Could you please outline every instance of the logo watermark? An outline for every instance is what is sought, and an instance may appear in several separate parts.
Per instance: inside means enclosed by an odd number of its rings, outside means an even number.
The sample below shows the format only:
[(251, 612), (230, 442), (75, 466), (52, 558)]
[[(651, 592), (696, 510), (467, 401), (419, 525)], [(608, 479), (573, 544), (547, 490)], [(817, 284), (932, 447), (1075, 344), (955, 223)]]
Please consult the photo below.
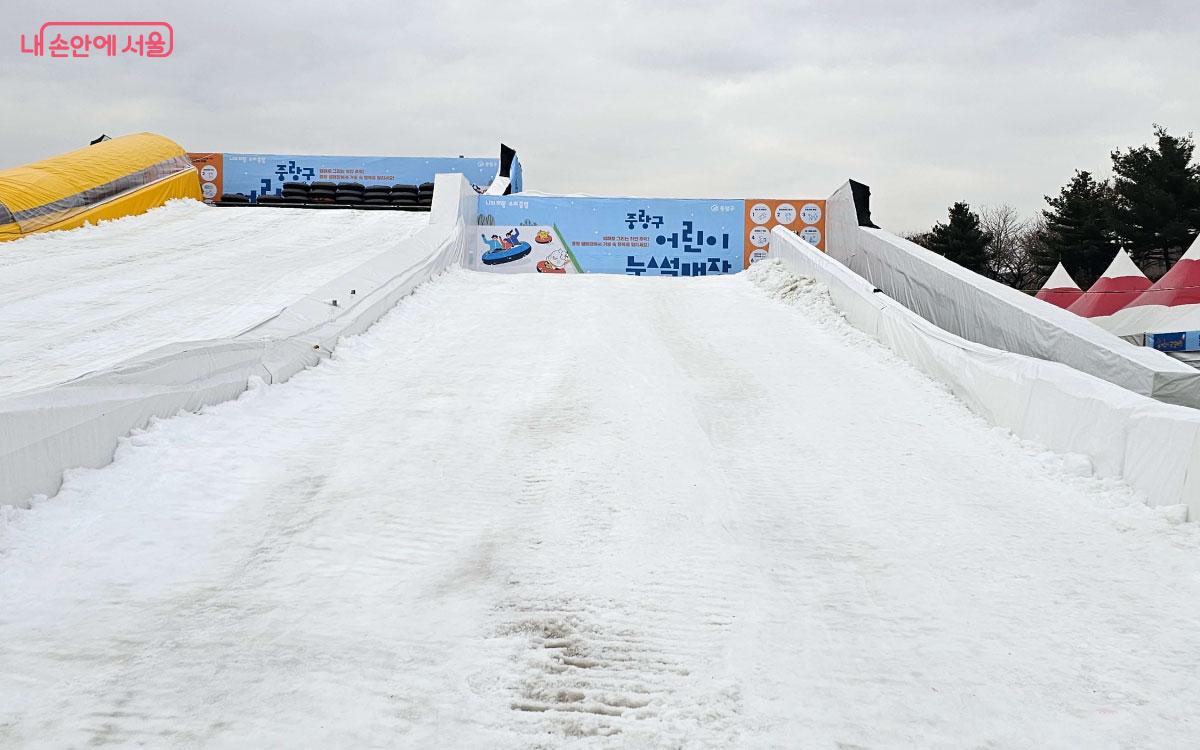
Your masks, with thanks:
[(37, 33), (28, 37), (23, 33), (20, 37), (20, 53), (39, 57), (64, 58), (112, 57), (130, 55), (149, 58), (166, 58), (174, 51), (174, 34), (172, 25), (163, 21), (84, 21), (80, 22), (56, 21), (43, 23)]

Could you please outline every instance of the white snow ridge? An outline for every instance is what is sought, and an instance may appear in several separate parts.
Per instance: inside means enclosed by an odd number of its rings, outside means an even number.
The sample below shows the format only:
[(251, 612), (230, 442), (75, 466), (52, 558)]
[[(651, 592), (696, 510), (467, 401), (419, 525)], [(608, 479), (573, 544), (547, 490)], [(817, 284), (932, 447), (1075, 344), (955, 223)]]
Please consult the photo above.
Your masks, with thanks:
[(281, 385), (254, 388), (236, 401), (160, 422), (125, 440), (111, 466), (69, 473), (60, 495), (0, 519), (0, 746), (593, 748), (598, 747), (1194, 747), (1200, 694), (1200, 531), (1141, 504), (1122, 484), (1092, 477), (1079, 457), (1053, 457), (988, 426), (940, 387), (843, 322), (821, 287), (766, 261), (735, 277), (684, 279), (448, 273), (417, 291), (367, 333), (344, 341), (333, 358)]

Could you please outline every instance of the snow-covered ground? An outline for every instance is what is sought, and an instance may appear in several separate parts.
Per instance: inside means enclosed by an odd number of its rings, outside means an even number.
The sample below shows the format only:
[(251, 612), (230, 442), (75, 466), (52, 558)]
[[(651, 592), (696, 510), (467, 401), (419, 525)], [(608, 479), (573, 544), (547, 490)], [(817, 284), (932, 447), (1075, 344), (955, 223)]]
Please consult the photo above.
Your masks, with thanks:
[(66, 381), (169, 343), (233, 336), (268, 318), (322, 284), (351, 269), (427, 223), (428, 213), (284, 209), (214, 208), (195, 201), (175, 201), (150, 213), (77, 230), (36, 235), (0, 245), (0, 329), (4, 352), (0, 359), (0, 396)]
[(0, 542), (0, 745), (57, 747), (107, 743), (195, 747), (1188, 747), (1200, 736), (1200, 531), (1140, 505), (1119, 485), (1066, 472), (1067, 463), (986, 426), (945, 391), (842, 323), (816, 288), (762, 264), (737, 277), (681, 279), (452, 273), (421, 289), (365, 335), (344, 342), (333, 359), (281, 386), (253, 388), (241, 400), (162, 422), (125, 442), (109, 468), (71, 473), (59, 496), (9, 514)]

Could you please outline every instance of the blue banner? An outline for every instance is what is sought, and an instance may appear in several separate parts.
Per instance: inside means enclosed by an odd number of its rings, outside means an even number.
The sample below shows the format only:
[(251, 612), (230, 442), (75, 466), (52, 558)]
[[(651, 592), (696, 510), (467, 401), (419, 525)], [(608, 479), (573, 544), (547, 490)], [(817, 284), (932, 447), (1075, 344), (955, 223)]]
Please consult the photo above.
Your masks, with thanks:
[[(259, 195), (278, 193), (285, 182), (353, 182), (368, 185), (416, 184), (432, 182), (437, 173), (461, 173), (479, 190), (486, 189), (496, 175), (499, 167), (499, 159), (439, 157), (381, 157), (224, 153), (221, 191), (227, 193), (241, 193), (253, 198)], [(520, 167), (514, 164), (514, 190), (520, 185)]]
[(1154, 333), (1147, 333), (1145, 337), (1145, 345), (1162, 351), (1186, 351), (1191, 352), (1200, 351), (1200, 332), (1196, 331), (1188, 332)]
[(479, 196), (475, 264), (498, 272), (586, 273), (613, 273), (633, 275), (700, 276), (734, 273), (744, 269), (745, 201), (739, 200), (536, 197), (538, 196)]

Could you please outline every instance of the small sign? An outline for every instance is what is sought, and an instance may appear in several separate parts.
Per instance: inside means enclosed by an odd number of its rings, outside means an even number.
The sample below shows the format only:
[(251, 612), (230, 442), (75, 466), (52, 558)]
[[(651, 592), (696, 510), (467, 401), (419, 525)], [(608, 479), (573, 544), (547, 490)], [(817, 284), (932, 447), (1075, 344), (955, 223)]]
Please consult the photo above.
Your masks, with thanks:
[(1200, 351), (1200, 331), (1192, 331), (1190, 332), (1151, 333), (1146, 334), (1145, 345), (1161, 351), (1171, 352), (1180, 351)]

